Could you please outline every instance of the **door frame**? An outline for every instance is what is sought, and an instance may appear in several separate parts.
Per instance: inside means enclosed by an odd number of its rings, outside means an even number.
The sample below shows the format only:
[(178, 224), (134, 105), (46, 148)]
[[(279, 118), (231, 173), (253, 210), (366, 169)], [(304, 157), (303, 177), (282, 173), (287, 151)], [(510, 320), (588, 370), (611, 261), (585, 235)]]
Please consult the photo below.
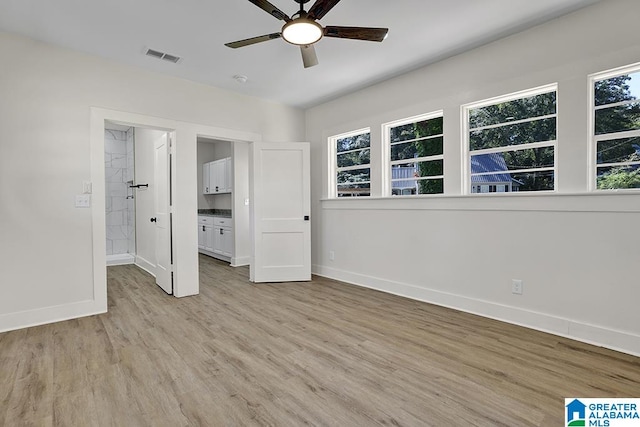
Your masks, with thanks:
[(199, 275), (197, 237), (197, 229), (192, 225), (197, 223), (197, 136), (215, 139), (223, 139), (248, 142), (261, 142), (263, 137), (259, 134), (179, 121), (172, 119), (163, 118), (96, 107), (90, 107), (90, 178), (92, 197), (93, 294), (96, 313), (107, 312), (106, 246), (105, 181), (104, 152), (104, 126), (106, 121), (129, 126), (150, 128), (174, 132), (175, 138), (173, 145), (171, 163), (173, 203), (172, 216), (174, 291), (175, 298), (199, 294)]

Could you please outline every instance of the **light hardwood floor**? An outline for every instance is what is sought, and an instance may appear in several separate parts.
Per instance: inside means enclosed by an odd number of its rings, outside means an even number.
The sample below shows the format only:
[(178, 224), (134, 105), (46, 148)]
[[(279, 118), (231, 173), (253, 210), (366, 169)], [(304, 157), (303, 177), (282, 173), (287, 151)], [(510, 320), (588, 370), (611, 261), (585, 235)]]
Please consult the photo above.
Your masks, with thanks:
[(412, 426), (563, 426), (563, 397), (640, 397), (640, 358), (447, 309), (316, 277), (309, 283), (249, 284), (247, 268), (236, 269), (201, 255), (201, 295), (177, 300), (164, 294), (147, 274), (133, 266), (111, 267), (108, 271), (109, 313), (101, 315), (0, 334), (0, 425), (111, 426), (241, 426), (245, 425)]

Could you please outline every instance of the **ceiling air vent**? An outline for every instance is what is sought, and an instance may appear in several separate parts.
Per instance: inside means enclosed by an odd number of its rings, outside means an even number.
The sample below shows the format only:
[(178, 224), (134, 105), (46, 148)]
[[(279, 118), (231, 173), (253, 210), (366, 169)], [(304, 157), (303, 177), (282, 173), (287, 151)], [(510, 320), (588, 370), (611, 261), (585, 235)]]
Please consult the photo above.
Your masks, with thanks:
[(179, 62), (181, 58), (177, 56), (151, 49), (146, 50), (146, 55), (149, 56), (160, 59), (170, 62), (174, 63), (178, 63)]

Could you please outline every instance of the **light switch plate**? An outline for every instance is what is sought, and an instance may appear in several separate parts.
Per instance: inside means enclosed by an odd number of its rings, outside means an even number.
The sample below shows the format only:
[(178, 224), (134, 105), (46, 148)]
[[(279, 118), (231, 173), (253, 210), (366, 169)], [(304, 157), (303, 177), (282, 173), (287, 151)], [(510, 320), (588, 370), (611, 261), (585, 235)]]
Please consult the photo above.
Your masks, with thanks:
[(80, 194), (75, 196), (75, 207), (78, 208), (89, 208), (91, 203), (91, 198), (90, 194)]
[(92, 182), (88, 181), (83, 181), (83, 193), (86, 194), (91, 194), (92, 192)]

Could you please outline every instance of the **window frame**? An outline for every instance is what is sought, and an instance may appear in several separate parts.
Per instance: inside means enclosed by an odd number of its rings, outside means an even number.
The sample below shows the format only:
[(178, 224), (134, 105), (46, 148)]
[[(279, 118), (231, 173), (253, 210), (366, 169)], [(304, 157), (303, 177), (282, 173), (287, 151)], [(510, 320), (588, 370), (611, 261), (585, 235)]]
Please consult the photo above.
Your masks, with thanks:
[[(461, 105), (462, 179), (462, 194), (477, 196), (511, 196), (521, 194), (531, 195), (536, 194), (552, 194), (558, 192), (558, 127), (559, 95), (558, 84), (557, 82), (478, 101)], [(552, 167), (535, 168), (536, 172), (552, 171), (554, 175), (554, 189), (548, 190), (513, 192), (472, 193), (471, 170), (471, 159), (472, 155), (486, 154), (525, 150), (530, 149), (546, 148), (551, 146), (554, 151), (554, 163)], [(470, 150), (470, 134), (472, 130), (496, 128), (507, 125), (525, 123), (542, 120), (555, 117), (556, 125), (556, 136), (553, 140), (504, 146), (478, 150)], [(551, 93), (556, 92), (556, 110), (554, 114), (525, 118), (471, 129), (469, 122), (471, 110), (490, 106), (520, 99)], [(502, 173), (527, 173), (530, 169), (519, 169)], [(491, 175), (491, 173), (485, 173), (484, 175)]]
[[(383, 193), (385, 197), (397, 198), (404, 197), (426, 197), (443, 196), (445, 193), (444, 185), (445, 175), (444, 171), (446, 150), (444, 126), (444, 109), (397, 120), (381, 124), (383, 142), (382, 146), (383, 172)], [(443, 141), (442, 154), (438, 155), (421, 157), (412, 160), (416, 163), (421, 162), (442, 160), (443, 164), (443, 174), (435, 176), (425, 177), (421, 180), (436, 179), (443, 179), (443, 193), (434, 194), (391, 195), (393, 187), (392, 180), (391, 169), (393, 165), (411, 163), (413, 162), (409, 159), (391, 161), (391, 129), (397, 127), (405, 125), (429, 120), (438, 118), (443, 118), (443, 133), (419, 139), (433, 139), (441, 137)], [(398, 142), (393, 144), (396, 145), (406, 143), (417, 140), (417, 139)]]
[(628, 131), (613, 132), (604, 134), (597, 134), (595, 129), (596, 121), (596, 111), (621, 105), (626, 105), (632, 103), (640, 103), (640, 98), (634, 101), (625, 101), (597, 106), (595, 104), (595, 86), (596, 82), (613, 78), (626, 74), (640, 73), (640, 62), (635, 63), (619, 67), (596, 73), (590, 74), (587, 79), (589, 100), (588, 123), (589, 140), (588, 161), (588, 190), (594, 193), (617, 192), (632, 193), (636, 193), (640, 192), (640, 188), (630, 188), (600, 189), (597, 187), (598, 167), (619, 166), (624, 166), (626, 163), (637, 164), (637, 162), (627, 162), (607, 163), (598, 165), (597, 158), (598, 142), (635, 137), (640, 137), (640, 129)]
[[(334, 199), (344, 199), (338, 196), (337, 181), (337, 176), (339, 172), (344, 171), (363, 169), (369, 169), (370, 179), (369, 184), (370, 192), (370, 196), (359, 196), (362, 197), (371, 197), (371, 156), (372, 152), (371, 135), (371, 129), (367, 127), (327, 137), (329, 148), (329, 164), (328, 197)], [(368, 164), (364, 165), (357, 165), (339, 168), (337, 165), (337, 158), (338, 154), (337, 149), (337, 140), (360, 135), (369, 133), (370, 144), (368, 148), (370, 152), (370, 160)], [(348, 153), (348, 152), (365, 150), (366, 148), (359, 149), (342, 152), (340, 154)], [(347, 199), (351, 199), (354, 197), (344, 197)]]

